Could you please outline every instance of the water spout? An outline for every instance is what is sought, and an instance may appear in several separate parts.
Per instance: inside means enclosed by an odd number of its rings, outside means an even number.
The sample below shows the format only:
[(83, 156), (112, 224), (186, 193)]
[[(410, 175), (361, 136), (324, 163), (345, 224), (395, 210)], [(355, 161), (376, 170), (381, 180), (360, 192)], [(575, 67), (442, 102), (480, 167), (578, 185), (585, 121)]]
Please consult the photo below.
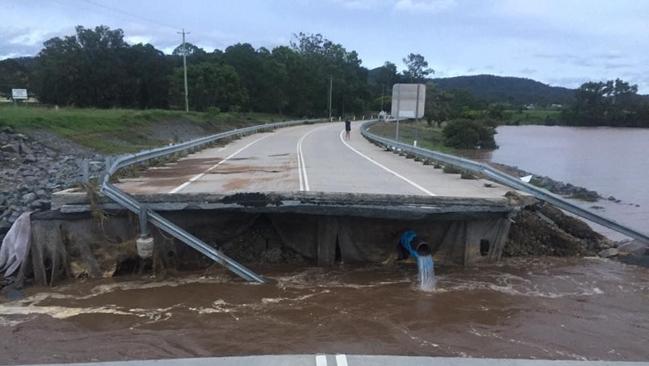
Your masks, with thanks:
[(431, 254), (426, 255), (417, 255), (418, 275), (419, 289), (423, 291), (431, 291), (435, 289), (436, 285), (436, 280), (434, 270), (434, 263)]
[(418, 275), (419, 289), (423, 291), (430, 291), (434, 290), (436, 286), (436, 282), (434, 270), (434, 263), (432, 257), (432, 249), (426, 242), (417, 237), (416, 233), (412, 230), (408, 230), (401, 235), (399, 243), (399, 247), (402, 254), (406, 257), (409, 255), (416, 258), (418, 266)]

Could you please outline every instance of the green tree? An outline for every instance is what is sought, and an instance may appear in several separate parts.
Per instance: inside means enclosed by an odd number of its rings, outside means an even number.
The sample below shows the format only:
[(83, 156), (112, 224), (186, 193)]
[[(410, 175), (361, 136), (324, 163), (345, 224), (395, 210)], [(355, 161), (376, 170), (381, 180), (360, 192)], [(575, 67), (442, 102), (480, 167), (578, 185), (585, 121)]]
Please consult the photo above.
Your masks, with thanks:
[(78, 26), (76, 30), (76, 35), (62, 38), (56, 37), (45, 42), (45, 47), (39, 54), (38, 71), (39, 89), (38, 94), (42, 101), (50, 103), (105, 107), (118, 105), (120, 90), (120, 82), (126, 77), (124, 64), (121, 59), (122, 51), (128, 46), (123, 39), (124, 35), (122, 29), (112, 30), (105, 26), (99, 26), (93, 30)]
[(424, 117), (430, 127), (434, 122), (438, 125), (446, 121), (453, 116), (451, 108), (451, 102), (453, 99), (453, 94), (437, 89), (433, 83), (427, 83), (426, 89), (425, 113)]
[(403, 59), (403, 63), (407, 66), (403, 73), (404, 74), (404, 78), (410, 82), (424, 82), (426, 78), (429, 74), (434, 74), (434, 70), (428, 67), (428, 63), (422, 55), (418, 54), (411, 53)]
[(141, 45), (129, 46), (124, 40), (124, 35), (121, 29), (112, 30), (104, 25), (91, 29), (78, 26), (74, 36), (56, 37), (46, 41), (37, 59), (34, 75), (38, 97), (42, 102), (54, 104), (101, 107), (105, 108), (118, 106), (147, 108), (168, 106), (168, 77), (171, 70), (163, 54), (150, 45)]
[(168, 105), (169, 75), (172, 70), (163, 53), (149, 44), (137, 44), (122, 51), (121, 59), (125, 68), (126, 76), (120, 81), (119, 105), (127, 107), (148, 108), (166, 108)]
[(487, 124), (474, 120), (461, 119), (451, 121), (443, 128), (443, 134), (445, 145), (460, 149), (493, 149), (497, 148), (494, 137), (495, 133), (495, 129)]
[(185, 42), (184, 47), (182, 43), (175, 48), (172, 52), (172, 55), (177, 56), (182, 56), (184, 53), (187, 57), (198, 56), (204, 56), (208, 54), (205, 51), (205, 50), (189, 42)]
[(355, 51), (347, 51), (342, 45), (334, 43), (319, 34), (309, 34), (299, 33), (291, 43), (293, 50), (297, 52), (303, 60), (303, 66), (308, 72), (306, 80), (299, 80), (306, 83), (304, 88), (312, 113), (321, 114), (326, 114), (328, 103), (329, 78), (333, 79), (333, 103), (334, 113), (341, 114), (350, 113), (362, 113), (368, 106), (367, 101), (370, 97), (367, 81), (368, 74), (366, 69), (360, 66), (361, 60)]
[[(187, 70), (188, 81), (191, 86), (189, 93), (189, 98), (190, 108), (202, 111), (206, 110), (210, 107), (217, 107), (223, 111), (227, 111), (240, 110), (248, 101), (247, 93), (240, 83), (240, 79), (233, 67), (228, 65), (205, 62), (197, 64), (188, 65)], [(172, 83), (171, 96), (176, 106), (181, 106), (184, 102), (183, 72), (182, 68), (177, 68), (172, 79)]]
[(647, 100), (637, 94), (637, 85), (632, 85), (619, 79), (603, 82), (588, 82), (583, 84), (576, 90), (574, 101), (562, 111), (563, 122), (570, 125), (593, 126), (649, 126), (649, 120), (645, 117), (645, 112), (649, 107)]

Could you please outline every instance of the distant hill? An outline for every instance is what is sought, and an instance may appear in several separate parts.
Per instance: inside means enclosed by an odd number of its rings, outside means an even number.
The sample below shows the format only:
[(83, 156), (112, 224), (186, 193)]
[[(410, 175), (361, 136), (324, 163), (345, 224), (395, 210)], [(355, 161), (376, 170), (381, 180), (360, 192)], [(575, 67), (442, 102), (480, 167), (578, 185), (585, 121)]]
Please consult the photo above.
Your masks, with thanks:
[(0, 60), (0, 96), (11, 96), (11, 88), (27, 88), (32, 94), (31, 75), (30, 75), (35, 63), (35, 57), (21, 57), (10, 59)]
[(476, 98), (489, 102), (507, 102), (518, 105), (533, 104), (541, 105), (558, 104), (565, 104), (571, 101), (574, 95), (574, 89), (550, 86), (534, 80), (524, 78), (510, 77), (505, 77), (490, 75), (477, 75), (473, 76), (465, 76), (431, 79), (440, 90), (452, 90), (459, 89), (469, 91)]

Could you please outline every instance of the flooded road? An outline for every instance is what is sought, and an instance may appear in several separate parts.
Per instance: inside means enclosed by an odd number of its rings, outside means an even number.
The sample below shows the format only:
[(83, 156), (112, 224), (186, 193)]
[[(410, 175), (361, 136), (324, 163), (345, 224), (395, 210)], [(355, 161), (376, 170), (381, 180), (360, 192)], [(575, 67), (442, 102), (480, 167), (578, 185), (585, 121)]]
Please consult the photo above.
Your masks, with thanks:
[(193, 274), (165, 280), (137, 279), (91, 281), (53, 288), (30, 288), (21, 300), (0, 303), (0, 363), (59, 362), (256, 354), (323, 353), (419, 355), (567, 359), (649, 360), (649, 269), (601, 259), (540, 258), (536, 259), (509, 259), (498, 265), (472, 268), (437, 268), (437, 289), (431, 292), (417, 292), (417, 276), (415, 263), (386, 266), (315, 268), (254, 268), (272, 279), (273, 283), (261, 285), (246, 284), (221, 273)]

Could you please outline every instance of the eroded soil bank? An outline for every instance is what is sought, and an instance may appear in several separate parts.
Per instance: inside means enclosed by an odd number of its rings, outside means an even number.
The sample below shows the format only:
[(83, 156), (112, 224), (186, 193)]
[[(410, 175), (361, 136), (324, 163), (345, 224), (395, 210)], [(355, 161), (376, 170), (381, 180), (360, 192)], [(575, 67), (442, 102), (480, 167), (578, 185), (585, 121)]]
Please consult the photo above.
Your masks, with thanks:
[(0, 364), (141, 359), (180, 357), (291, 353), (346, 353), (605, 360), (647, 360), (646, 336), (649, 332), (646, 310), (649, 306), (649, 269), (627, 265), (606, 259), (541, 257), (532, 259), (506, 259), (501, 264), (468, 268), (438, 268), (438, 289), (430, 294), (415, 290), (415, 265), (411, 263), (357, 267), (342, 265), (327, 269), (304, 266), (256, 266), (256, 270), (274, 279), (272, 283), (261, 285), (246, 284), (221, 271), (208, 271), (167, 279), (133, 278), (93, 280), (50, 288), (29, 288), (24, 299), (0, 303)]

